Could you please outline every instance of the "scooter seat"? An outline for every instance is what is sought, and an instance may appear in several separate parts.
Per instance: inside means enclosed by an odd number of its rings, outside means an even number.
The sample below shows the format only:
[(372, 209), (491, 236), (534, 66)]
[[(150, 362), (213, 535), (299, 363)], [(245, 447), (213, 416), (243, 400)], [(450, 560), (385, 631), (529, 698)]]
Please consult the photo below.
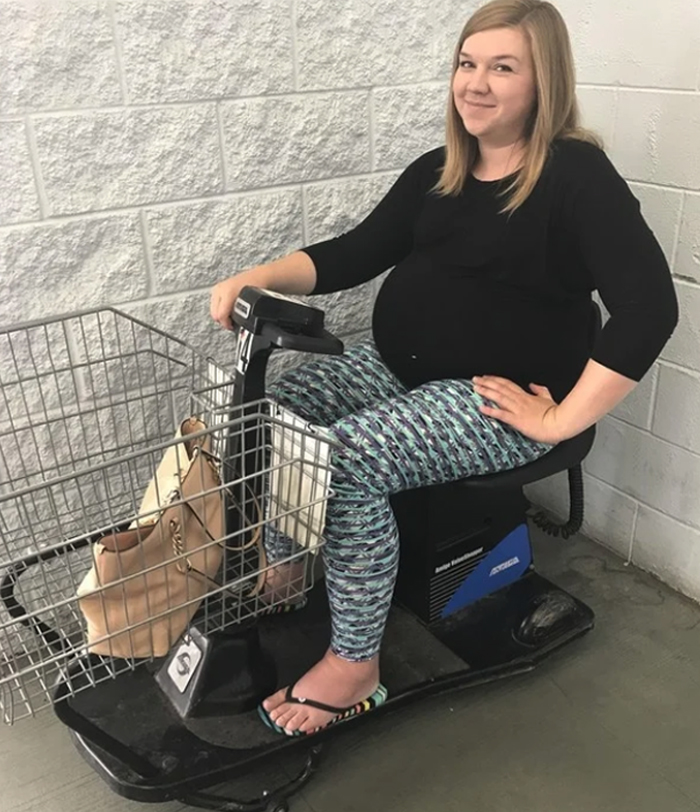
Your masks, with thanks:
[(460, 486), (473, 490), (517, 490), (526, 485), (579, 465), (589, 452), (594, 442), (596, 426), (593, 426), (576, 436), (558, 444), (550, 451), (535, 461), (513, 469), (496, 473), (466, 478), (460, 481)]

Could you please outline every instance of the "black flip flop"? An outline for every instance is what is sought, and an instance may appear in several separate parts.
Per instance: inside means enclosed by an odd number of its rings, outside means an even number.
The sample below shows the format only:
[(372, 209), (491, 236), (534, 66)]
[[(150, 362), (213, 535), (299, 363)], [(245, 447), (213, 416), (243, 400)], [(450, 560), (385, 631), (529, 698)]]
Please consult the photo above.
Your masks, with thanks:
[(303, 705), (335, 714), (334, 718), (326, 724), (308, 731), (288, 731), (274, 722), (261, 704), (258, 708), (258, 712), (263, 722), (274, 732), (290, 736), (305, 736), (312, 735), (335, 724), (342, 722), (375, 709), (386, 701), (388, 694), (387, 689), (380, 683), (375, 691), (367, 698), (349, 707), (341, 708), (332, 706), (303, 697), (297, 697), (293, 695), (293, 686), (288, 686), (285, 697), (285, 702), (295, 704)]

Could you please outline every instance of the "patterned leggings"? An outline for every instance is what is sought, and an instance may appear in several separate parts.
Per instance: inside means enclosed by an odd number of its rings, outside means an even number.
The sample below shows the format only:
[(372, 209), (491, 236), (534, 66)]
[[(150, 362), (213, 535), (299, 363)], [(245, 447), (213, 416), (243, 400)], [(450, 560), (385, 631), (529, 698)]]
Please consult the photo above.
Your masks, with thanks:
[[(357, 662), (370, 659), (378, 653), (390, 607), (399, 561), (399, 535), (388, 496), (400, 491), (513, 468), (532, 461), (551, 450), (552, 445), (531, 440), (505, 424), (480, 413), (478, 405), (495, 405), (475, 392), (470, 380), (438, 380), (409, 391), (387, 368), (370, 340), (350, 348), (344, 355), (321, 358), (283, 375), (269, 390), (270, 397), (312, 423), (327, 427), (339, 445), (332, 453), (334, 496), (328, 501), (323, 554), (332, 625), (331, 650), (344, 659)], [(279, 538), (267, 541), (269, 560), (278, 560), (290, 554), (292, 541), (281, 542)]]

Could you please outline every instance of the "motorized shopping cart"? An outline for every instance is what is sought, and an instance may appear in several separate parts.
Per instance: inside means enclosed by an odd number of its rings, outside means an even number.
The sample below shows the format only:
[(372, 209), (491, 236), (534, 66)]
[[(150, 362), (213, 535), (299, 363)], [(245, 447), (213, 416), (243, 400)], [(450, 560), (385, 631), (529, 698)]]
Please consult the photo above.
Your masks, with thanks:
[[(580, 464), (593, 443), (594, 427), (521, 468), (392, 495), (401, 541), (401, 564), (381, 657), (382, 681), (390, 699), (377, 709), (308, 737), (282, 737), (261, 724), (254, 706), (275, 688), (290, 684), (320, 659), (328, 646), (330, 619), (324, 590), (311, 589), (330, 487), (332, 445), (327, 433), (265, 399), (265, 370), (273, 348), (338, 354), (343, 345), (324, 330), (321, 310), (256, 288), (244, 288), (233, 313), (239, 336), (230, 372), (166, 334), (111, 309), (26, 324), (0, 332), (0, 702), (9, 723), (51, 705), (68, 728), (78, 751), (117, 793), (141, 802), (177, 799), (201, 808), (248, 812), (278, 812), (315, 771), (324, 741), (428, 695), (528, 671), (553, 651), (591, 630), (595, 618), (589, 607), (535, 571), (522, 486), (568, 468), (571, 488), (571, 519), (563, 526), (534, 517), (544, 531), (567, 538), (582, 526), (583, 498)], [(198, 464), (214, 462), (218, 476), (205, 492), (221, 501), (221, 537), (207, 540), (207, 550), (220, 546), (221, 561), (206, 590), (184, 600), (192, 614), (164, 656), (117, 656), (97, 652), (86, 630), (78, 592), (95, 561), (95, 550), (123, 534), (140, 534), (140, 522), (188, 507), (183, 482), (151, 488), (168, 451), (185, 458), (191, 442), (199, 442)], [(212, 788), (266, 764), (301, 755), (301, 763), (249, 801), (213, 794)], [(266, 576), (274, 571), (266, 552), (272, 541), (283, 541), (273, 560), (299, 574), (286, 591), (266, 592)], [(174, 565), (192, 575), (188, 552), (173, 544)], [(190, 415), (203, 422), (194, 432), (173, 439), (173, 434)], [(163, 618), (165, 612), (128, 624), (127, 637)], [(309, 596), (304, 611), (271, 613)], [(155, 489), (159, 497), (145, 510), (144, 495)], [(600, 328), (599, 312), (592, 310), (591, 334)]]

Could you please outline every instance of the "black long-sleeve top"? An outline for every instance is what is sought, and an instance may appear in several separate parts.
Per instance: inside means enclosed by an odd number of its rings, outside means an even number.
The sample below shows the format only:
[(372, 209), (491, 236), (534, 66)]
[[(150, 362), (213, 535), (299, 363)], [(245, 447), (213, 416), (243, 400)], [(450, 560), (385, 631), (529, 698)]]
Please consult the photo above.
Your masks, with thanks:
[[(641, 380), (660, 353), (678, 322), (678, 303), (670, 271), (658, 242), (642, 216), (638, 201), (602, 150), (581, 141), (559, 140), (554, 143), (542, 174), (529, 199), (512, 215), (502, 214), (504, 181), (484, 182), (470, 176), (459, 196), (443, 196), (433, 191), (445, 158), (444, 147), (424, 154), (406, 169), (378, 205), (357, 227), (337, 238), (304, 247), (318, 271), (314, 295), (352, 288), (394, 266), (377, 296), (373, 316), (373, 334), (378, 350), (389, 368), (410, 388), (431, 380), (489, 375), (506, 376), (527, 390), (530, 382), (547, 386), (557, 403), (573, 388), (589, 358), (635, 381)], [(598, 290), (610, 317), (594, 344), (590, 344), (592, 290)]]

